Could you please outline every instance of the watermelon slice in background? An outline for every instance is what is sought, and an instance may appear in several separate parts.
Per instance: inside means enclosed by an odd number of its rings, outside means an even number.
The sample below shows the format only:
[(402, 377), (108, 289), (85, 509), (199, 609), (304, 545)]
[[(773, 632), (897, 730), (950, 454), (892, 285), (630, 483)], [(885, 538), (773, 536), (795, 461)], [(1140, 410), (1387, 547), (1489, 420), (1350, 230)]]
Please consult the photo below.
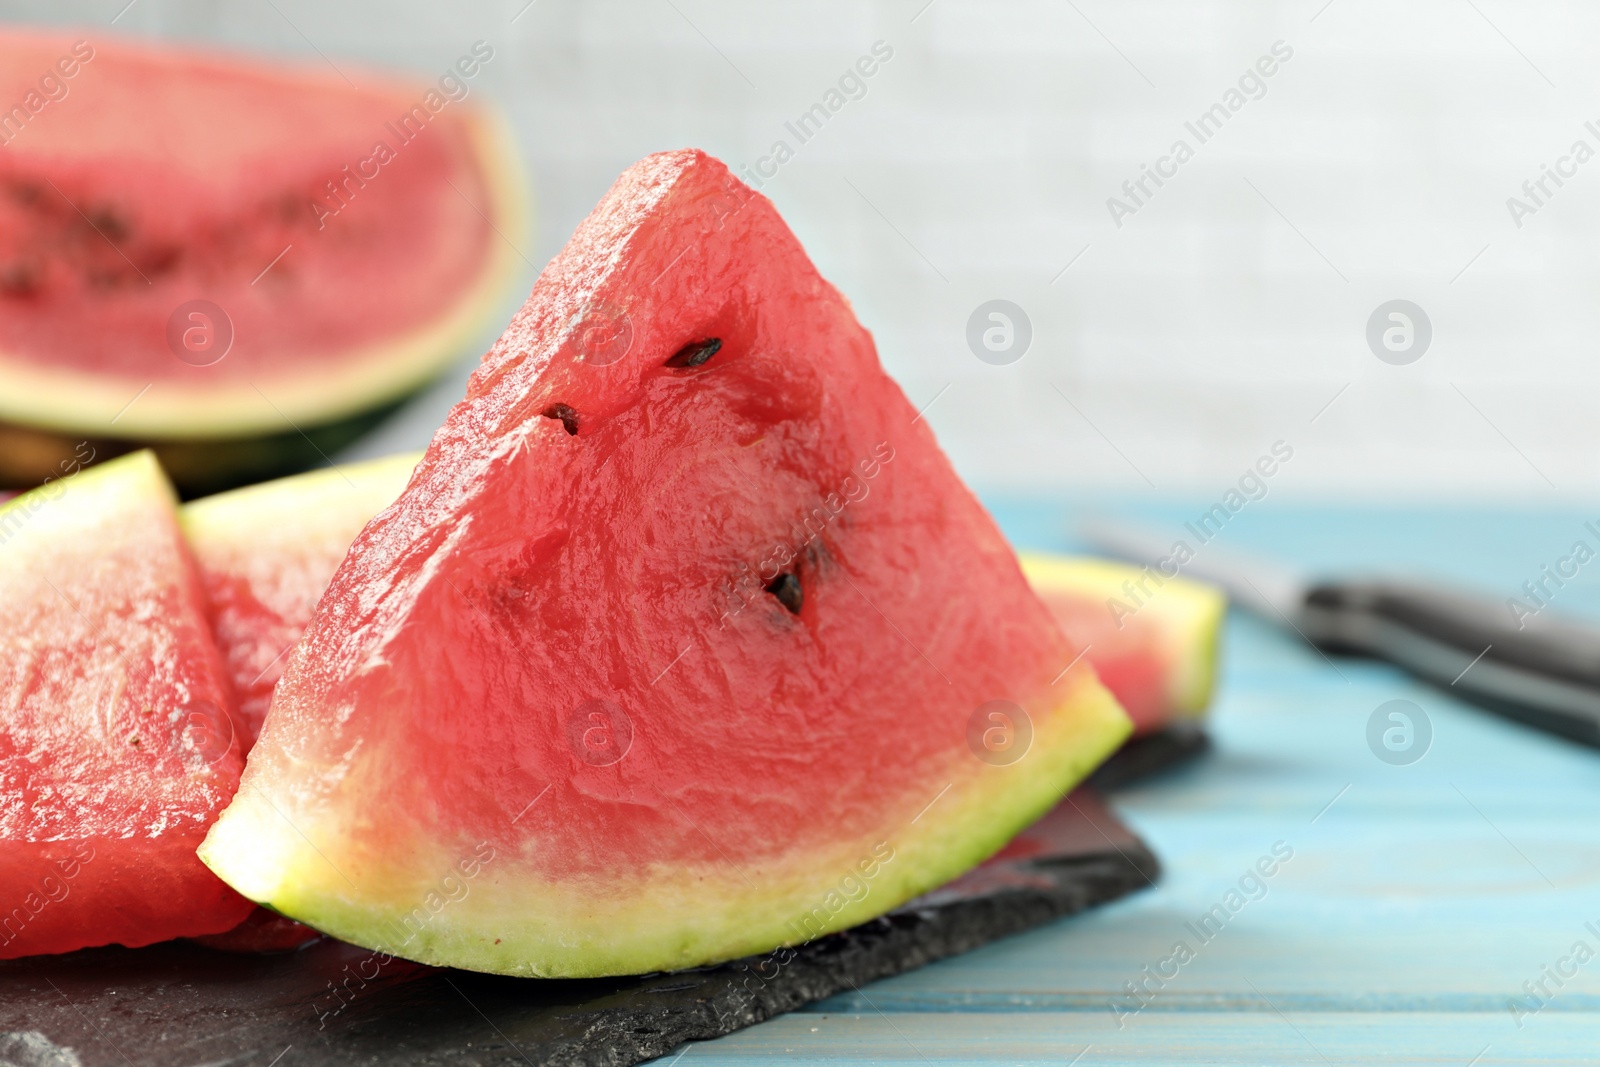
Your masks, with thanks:
[(451, 101), (435, 82), (342, 67), (351, 81), (317, 63), (298, 66), (141, 43), (9, 30), (0, 33), (0, 101), (40, 100), (39, 79), (46, 76), (66, 94), (32, 113), (19, 106), (0, 120), (0, 484), (36, 486), (87, 440), (101, 458), (151, 443), (178, 486), (191, 495), (316, 465), (461, 356), (491, 319), (520, 260), (512, 246), (526, 226), (521, 178), (509, 137), (479, 102), (476, 79), (494, 62), (494, 47), (479, 41), (450, 72), (468, 97)]
[(339, 569), (282, 676), (240, 792), (202, 845), (201, 858), (248, 897), (345, 940), (419, 961), (521, 975), (604, 975), (689, 967), (804, 941), (876, 916), (972, 867), (1051, 806), (1128, 735), (1128, 719), (1087, 668), (1024, 580), (1012, 552), (888, 376), (845, 300), (819, 276), (771, 205), (702, 152), (653, 155), (628, 170), (550, 265), (438, 434), (399, 501), (365, 528)]
[(411, 453), (297, 475), (212, 496), (183, 506), (181, 525), (192, 549), (206, 590), (209, 619), (237, 701), (244, 752), (254, 744), (288, 654), (301, 635), (317, 603), (357, 535), (372, 517), (395, 500), (422, 455)]
[(1022, 553), (1021, 568), (1072, 642), (1085, 649), (1084, 656), (1134, 721), (1137, 734), (1148, 734), (1177, 722), (1202, 717), (1210, 703), (1215, 684), (1220, 634), (1226, 613), (1226, 597), (1212, 585), (1178, 577), (1162, 579), (1159, 585), (1139, 567), (1095, 558)]
[(173, 491), (152, 455), (141, 452), (56, 482), (0, 506), (0, 691), (8, 694), (0, 710), (0, 903), (0, 959), (105, 944), (141, 945), (179, 936), (218, 933), (237, 924), (254, 907), (201, 866), (193, 851), (216, 814), (235, 792), (242, 764), (227, 685), (206, 622), (200, 583), (178, 527)]

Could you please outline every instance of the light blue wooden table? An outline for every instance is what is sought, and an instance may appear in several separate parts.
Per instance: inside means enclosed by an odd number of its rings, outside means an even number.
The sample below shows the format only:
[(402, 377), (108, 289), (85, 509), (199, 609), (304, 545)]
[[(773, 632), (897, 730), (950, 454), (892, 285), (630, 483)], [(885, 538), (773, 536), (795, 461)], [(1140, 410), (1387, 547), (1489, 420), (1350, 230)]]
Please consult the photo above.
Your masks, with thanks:
[[(1600, 1060), (1600, 956), (1582, 965), (1568, 955), (1579, 940), (1599, 953), (1600, 885), (1600, 752), (1581, 749), (1468, 708), (1385, 667), (1348, 660), (1333, 662), (1247, 616), (1230, 620), (1212, 729), (1217, 751), (1206, 762), (1118, 796), (1115, 807), (1163, 858), (1167, 875), (1157, 887), (1108, 907), (831, 1000), (717, 1041), (684, 1046), (678, 1063), (856, 1063), (877, 1062), (1111, 1064), (1411, 1064), (1594, 1063)], [(1223, 538), (1232, 548), (1269, 548), (1287, 560), (1325, 567), (1391, 567), (1457, 578), (1503, 598), (1582, 536), (1583, 512), (1360, 511), (1282, 506), (1274, 499), (1241, 512)], [(1415, 701), (1430, 717), (1434, 735), (1428, 755), (1411, 766), (1388, 766), (1366, 746), (1366, 719), (1379, 704), (1396, 697)], [(1018, 546), (1068, 549), (1066, 504), (989, 502)], [(1293, 857), (1205, 944), (1189, 929), (1278, 841)], [(1119, 1019), (1109, 1006), (1146, 967), (1157, 968), (1180, 939), (1195, 952), (1137, 1014)], [(1560, 593), (1559, 607), (1600, 616), (1600, 561)], [(1112, 509), (1177, 528), (1190, 508), (1124, 505)], [(1541, 979), (1551, 994), (1542, 1010), (1517, 1019), (1507, 1004)], [(1558, 985), (1542, 969), (1576, 971)]]

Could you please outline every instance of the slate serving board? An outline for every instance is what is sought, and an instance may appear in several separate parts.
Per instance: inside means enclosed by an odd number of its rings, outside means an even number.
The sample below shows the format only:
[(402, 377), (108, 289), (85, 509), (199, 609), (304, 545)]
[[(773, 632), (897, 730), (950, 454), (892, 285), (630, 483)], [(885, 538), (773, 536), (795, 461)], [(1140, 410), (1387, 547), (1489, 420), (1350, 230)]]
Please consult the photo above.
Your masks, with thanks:
[(1089, 777), (1087, 784), (1103, 795), (1198, 758), (1210, 751), (1211, 742), (1202, 725), (1192, 722), (1174, 724), (1163, 730), (1131, 739)]
[[(1107, 902), (1154, 882), (1161, 868), (1151, 851), (1110, 813), (1092, 788), (1080, 788), (981, 867), (881, 918), (788, 950), (687, 972), (597, 980), (529, 980), (426, 967), (396, 960), (377, 970), (368, 951), (334, 941), (320, 941), (294, 953), (270, 956), (230, 955), (180, 941), (136, 950), (110, 948), (0, 963), (0, 1067), (325, 1067), (366, 1064), (402, 1067), (596, 1064), (623, 1067), (665, 1054), (685, 1041), (720, 1036), (800, 1006)], [(1190, 740), (1134, 744), (1104, 780), (1114, 786), (1185, 760), (1203, 750)], [(334, 999), (329, 983), (344, 983), (348, 999)]]

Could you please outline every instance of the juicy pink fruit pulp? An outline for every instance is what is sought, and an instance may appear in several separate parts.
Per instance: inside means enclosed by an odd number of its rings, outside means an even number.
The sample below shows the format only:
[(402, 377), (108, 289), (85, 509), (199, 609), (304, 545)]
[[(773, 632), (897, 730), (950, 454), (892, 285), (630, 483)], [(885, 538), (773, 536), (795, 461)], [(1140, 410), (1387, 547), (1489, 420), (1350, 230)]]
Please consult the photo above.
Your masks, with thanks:
[(171, 491), (149, 453), (141, 453), (35, 491), (0, 511), (0, 529), (7, 533), (0, 564), (0, 694), (0, 858), (0, 958), (114, 943), (136, 945), (229, 929), (253, 908), (207, 870), (193, 853), (210, 823), (235, 792), (242, 764), (228, 693), (205, 620), (200, 586), (177, 525)]
[(1167, 726), (1174, 715), (1169, 688), (1169, 677), (1172, 670), (1171, 653), (1164, 647), (1158, 619), (1131, 617), (1120, 628), (1101, 600), (1071, 595), (1046, 587), (1037, 590), (1071, 640), (1088, 650), (1085, 656), (1104, 685), (1113, 693), (1135, 724), (1136, 732), (1145, 733)]
[[(820, 277), (770, 205), (700, 153), (670, 153), (633, 167), (541, 280), (531, 300), (488, 356), (399, 502), (367, 527), (333, 582), (279, 688), (250, 772), (256, 785), (386, 813), (353, 829), (362, 864), (406, 866), (421, 840), (456, 848), (508, 831), (538, 841), (536, 862), (546, 877), (623, 885), (654, 864), (758, 864), (875, 832), (891, 811), (913, 816), (946, 766), (981, 766), (965, 747), (969, 717), (984, 702), (1007, 698), (1044, 714), (1057, 698), (1049, 683), (1076, 654), (1022, 579), (1011, 551), (890, 379), (846, 302)], [(575, 329), (574, 308), (613, 241), (627, 246)], [(776, 561), (800, 586), (798, 615), (763, 587)], [(722, 346), (702, 367), (668, 366), (675, 354), (713, 337)]]
[(398, 495), (419, 455), (408, 454), (293, 476), (192, 502), (183, 508), (183, 524), (205, 588), (214, 637), (225, 662), (239, 710), (245, 752), (254, 745), (280, 675), (325, 589), (363, 526)]

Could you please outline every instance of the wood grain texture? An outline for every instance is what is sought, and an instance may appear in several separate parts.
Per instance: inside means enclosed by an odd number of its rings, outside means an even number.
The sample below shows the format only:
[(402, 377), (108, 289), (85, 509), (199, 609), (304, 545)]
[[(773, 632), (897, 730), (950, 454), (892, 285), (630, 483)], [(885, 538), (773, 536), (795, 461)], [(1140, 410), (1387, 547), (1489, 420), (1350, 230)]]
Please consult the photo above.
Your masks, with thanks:
[[(698, 1061), (1018, 1063), (1169, 1064), (1514, 1063), (1592, 1063), (1600, 1016), (1600, 955), (1557, 984), (1544, 976), (1581, 940), (1600, 954), (1600, 875), (1600, 755), (1462, 705), (1381, 665), (1324, 658), (1308, 646), (1249, 617), (1233, 616), (1228, 626), (1211, 756), (1186, 770), (1118, 795), (1115, 808), (1161, 856), (1167, 875), (1158, 887), (1098, 911), (821, 1003), (804, 1013), (682, 1051), (684, 1067)], [(1430, 573), (1506, 597), (1575, 538), (1582, 514), (1291, 507), (1275, 502), (1226, 530), (1228, 548), (1265, 549), (1299, 565)], [(1377, 706), (1391, 699), (1412, 700), (1429, 716), (1434, 734), (1427, 756), (1407, 767), (1384, 764), (1366, 745), (1366, 722)], [(1204, 944), (1190, 927), (1280, 840), (1294, 852), (1265, 885)], [(1016, 544), (1064, 549), (1069, 507), (1035, 501), (1006, 503), (996, 511)], [(1145, 1009), (1119, 1019), (1111, 1004), (1137, 1005), (1125, 992), (1181, 940), (1194, 956), (1147, 996)], [(1595, 615), (1600, 598), (1580, 581), (1561, 591), (1560, 608)], [(1541, 979), (1550, 992), (1541, 1011), (1517, 1018), (1507, 1004)], [(1193, 508), (1126, 508), (1176, 531)]]

